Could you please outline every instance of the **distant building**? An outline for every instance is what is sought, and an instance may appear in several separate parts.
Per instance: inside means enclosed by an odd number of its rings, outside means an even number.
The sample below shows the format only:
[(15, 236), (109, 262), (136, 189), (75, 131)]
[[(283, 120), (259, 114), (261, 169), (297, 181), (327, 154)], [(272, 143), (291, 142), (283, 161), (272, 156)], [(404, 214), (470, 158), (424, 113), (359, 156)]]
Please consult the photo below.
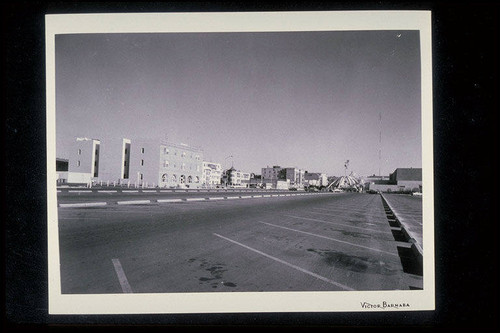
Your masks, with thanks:
[(397, 168), (394, 172), (390, 174), (388, 178), (384, 177), (381, 179), (374, 180), (374, 179), (367, 178), (367, 183), (370, 190), (385, 192), (422, 192), (422, 168)]
[(305, 170), (302, 170), (295, 167), (289, 167), (285, 168), (286, 172), (285, 176), (288, 181), (289, 179), (289, 186), (292, 187), (296, 187), (298, 188), (303, 187), (305, 180)]
[(266, 168), (262, 168), (261, 171), (261, 175), (264, 183), (270, 183), (275, 180), (279, 179), (279, 176), (282, 169), (280, 166), (275, 166), (271, 167), (267, 166)]
[(198, 148), (186, 145), (147, 139), (133, 141), (132, 144), (130, 162), (130, 177), (131, 183), (141, 186), (179, 187), (199, 187), (202, 183), (202, 169), (203, 151)]
[(68, 177), (67, 182), (73, 184), (88, 184), (99, 177), (100, 144), (100, 140), (96, 139), (83, 138), (79, 137), (74, 141), (70, 152), (68, 170)]
[(222, 172), (222, 168), (221, 164), (212, 162), (204, 161), (203, 164), (202, 177), (202, 181), (203, 185), (211, 187), (212, 186), (216, 186), (221, 184)]
[(250, 183), (251, 173), (238, 170), (237, 170), (233, 167), (231, 167), (231, 168), (225, 171), (225, 175), (226, 183), (228, 186), (239, 187), (249, 187)]
[(66, 184), (68, 179), (69, 161), (68, 159), (56, 158), (56, 173), (57, 185), (59, 185)]
[[(266, 186), (276, 188), (278, 180), (287, 180), (288, 187), (303, 187), (305, 182), (305, 171), (295, 167), (283, 167), (275, 165), (277, 166), (262, 168), (262, 183), (267, 184)], [(280, 185), (281, 187), (284, 185)]]
[(311, 173), (307, 172), (304, 174), (305, 184), (305, 185), (310, 186), (315, 186), (319, 187), (324, 186), (328, 186), (328, 179), (326, 174), (322, 173)]

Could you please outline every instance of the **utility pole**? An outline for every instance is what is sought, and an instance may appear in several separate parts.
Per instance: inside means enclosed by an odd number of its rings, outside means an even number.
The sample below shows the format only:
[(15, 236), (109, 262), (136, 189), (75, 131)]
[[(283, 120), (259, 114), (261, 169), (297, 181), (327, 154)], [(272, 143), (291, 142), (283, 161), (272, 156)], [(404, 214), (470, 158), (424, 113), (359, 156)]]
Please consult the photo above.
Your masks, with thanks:
[(382, 115), (380, 110), (379, 112), (379, 173), (379, 177), (381, 177), (381, 150), (382, 132)]

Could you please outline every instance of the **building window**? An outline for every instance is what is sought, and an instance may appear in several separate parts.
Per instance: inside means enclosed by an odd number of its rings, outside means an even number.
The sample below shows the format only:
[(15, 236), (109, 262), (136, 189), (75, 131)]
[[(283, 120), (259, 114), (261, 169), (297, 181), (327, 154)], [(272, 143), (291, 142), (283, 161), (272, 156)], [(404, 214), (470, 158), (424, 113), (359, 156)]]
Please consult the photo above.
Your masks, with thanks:
[(195, 178), (195, 183), (199, 183), (199, 178), (197, 175)]
[(77, 151), (78, 155), (81, 155), (81, 149), (78, 149), (78, 153)]
[(79, 159), (77, 162), (77, 167), (80, 167), (81, 164)]
[(140, 165), (143, 166), (144, 164), (144, 160), (142, 158)]
[(145, 150), (145, 148), (141, 148), (141, 153), (144, 154)]
[(192, 183), (192, 176), (188, 176), (188, 180), (187, 178), (188, 182), (188, 183)]
[(124, 152), (126, 156), (128, 154), (128, 150), (126, 147)]
[(163, 174), (162, 177), (162, 182), (168, 182), (168, 175), (167, 174)]

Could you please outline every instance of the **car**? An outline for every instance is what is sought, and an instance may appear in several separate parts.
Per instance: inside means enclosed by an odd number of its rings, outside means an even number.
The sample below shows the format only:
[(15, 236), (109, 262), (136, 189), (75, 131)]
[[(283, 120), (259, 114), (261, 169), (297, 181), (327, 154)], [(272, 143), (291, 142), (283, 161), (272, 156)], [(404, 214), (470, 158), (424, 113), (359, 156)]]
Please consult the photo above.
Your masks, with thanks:
[(290, 187), (289, 190), (292, 191), (297, 191), (297, 188), (293, 187)]

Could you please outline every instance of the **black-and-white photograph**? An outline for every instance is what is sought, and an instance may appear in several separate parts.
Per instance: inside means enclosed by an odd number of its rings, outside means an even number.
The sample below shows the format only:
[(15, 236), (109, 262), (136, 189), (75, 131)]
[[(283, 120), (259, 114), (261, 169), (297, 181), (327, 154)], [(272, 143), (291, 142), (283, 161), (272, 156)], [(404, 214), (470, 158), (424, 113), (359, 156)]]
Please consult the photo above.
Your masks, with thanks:
[[(154, 312), (335, 311), (420, 310), (433, 308), (432, 136), (429, 30), (427, 13), (350, 13), (345, 20), (355, 27), (324, 29), (321, 22), (343, 23), (341, 12), (308, 17), (309, 24), (320, 22), (317, 29), (304, 29), (295, 15), (268, 13), (249, 30), (249, 17), (228, 14), (228, 29), (222, 16), (216, 16), (215, 28), (209, 25), (215, 14), (158, 14), (148, 18), (145, 29), (139, 19), (126, 30), (130, 15), (97, 16), (98, 26), (93, 25), (95, 15), (70, 17), (60, 23), (64, 15), (47, 15), (48, 88), (48, 135), (49, 158), (48, 197), (53, 209), (49, 218), (51, 310), (55, 313), (100, 312), (103, 300), (111, 302), (105, 310), (114, 313)], [(176, 19), (194, 25), (196, 29), (168, 29)], [(90, 306), (67, 304), (82, 297)], [(144, 304), (148, 296), (153, 298), (151, 310)], [(87, 31), (76, 23), (83, 22), (93, 26)], [(369, 29), (370, 21), (385, 23)], [(269, 20), (280, 28), (267, 28)], [(160, 301), (163, 296), (178, 303)], [(158, 22), (168, 26), (157, 30)]]

